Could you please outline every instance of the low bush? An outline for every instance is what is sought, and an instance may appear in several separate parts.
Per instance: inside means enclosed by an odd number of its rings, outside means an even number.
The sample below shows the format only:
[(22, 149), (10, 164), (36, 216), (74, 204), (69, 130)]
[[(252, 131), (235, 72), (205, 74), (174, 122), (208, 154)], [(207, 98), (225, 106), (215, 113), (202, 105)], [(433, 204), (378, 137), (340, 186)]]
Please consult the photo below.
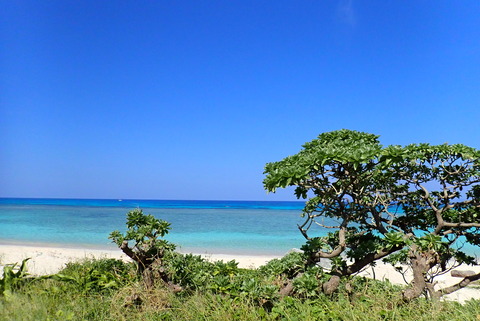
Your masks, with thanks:
[(83, 293), (92, 292), (101, 292), (119, 288), (133, 281), (137, 278), (134, 265), (130, 263), (126, 263), (120, 260), (114, 259), (101, 259), (97, 260), (85, 260), (81, 262), (68, 263), (64, 269), (58, 273), (51, 276), (55, 280), (67, 282), (73, 284), (75, 289)]
[(21, 286), (27, 281), (26, 276), (28, 275), (26, 266), (26, 262), (29, 260), (28, 258), (23, 260), (19, 266), (17, 263), (4, 265), (3, 268), (2, 278), (0, 280), (0, 296), (6, 297), (7, 299), (11, 296), (12, 291), (16, 290)]

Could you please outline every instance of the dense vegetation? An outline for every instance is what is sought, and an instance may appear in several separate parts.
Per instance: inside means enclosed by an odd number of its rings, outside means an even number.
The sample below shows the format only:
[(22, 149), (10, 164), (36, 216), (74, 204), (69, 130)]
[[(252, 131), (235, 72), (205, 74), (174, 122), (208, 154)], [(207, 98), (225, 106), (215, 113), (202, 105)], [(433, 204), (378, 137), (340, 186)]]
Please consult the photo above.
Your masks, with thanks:
[(11, 279), (11, 292), (0, 297), (0, 320), (7, 320), (162, 320), (359, 320), (477, 320), (480, 316), (480, 305), (478, 301), (472, 300), (463, 305), (455, 302), (447, 302), (418, 299), (407, 303), (403, 301), (400, 288), (389, 283), (361, 278), (353, 278), (341, 284), (338, 291), (331, 295), (323, 294), (318, 285), (317, 279), (328, 277), (319, 270), (306, 272), (295, 282), (293, 295), (282, 298), (278, 291), (289, 276), (302, 266), (299, 254), (294, 252), (282, 259), (275, 260), (256, 270), (238, 268), (236, 262), (225, 262), (209, 263), (197, 256), (171, 253), (168, 266), (169, 272), (175, 274), (174, 280), (185, 287), (184, 291), (176, 292), (160, 283), (146, 290), (133, 264), (111, 259), (70, 263), (59, 274), (41, 278), (28, 278), (17, 276)]

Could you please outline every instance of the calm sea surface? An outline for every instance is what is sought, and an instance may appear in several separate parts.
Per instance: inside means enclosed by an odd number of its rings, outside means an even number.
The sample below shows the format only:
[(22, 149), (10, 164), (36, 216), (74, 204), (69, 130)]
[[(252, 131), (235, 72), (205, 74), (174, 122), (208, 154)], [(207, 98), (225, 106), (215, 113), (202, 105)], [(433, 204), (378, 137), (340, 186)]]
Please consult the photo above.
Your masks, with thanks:
[[(22, 199), (0, 198), (0, 244), (23, 244), (116, 249), (115, 245), (110, 242), (108, 235), (114, 230), (125, 231), (126, 212), (136, 208), (142, 208), (146, 214), (152, 214), (158, 218), (170, 222), (172, 228), (166, 239), (176, 244), (181, 251), (199, 253), (245, 254), (256, 255), (282, 255), (294, 248), (299, 248), (306, 242), (297, 229), (297, 224), (302, 223), (301, 212), (304, 202), (228, 201), (185, 201), (163, 200), (98, 200), (76, 199)], [(479, 248), (466, 244), (464, 249), (467, 253), (480, 255)], [(327, 230), (317, 229), (317, 235), (325, 235)]]
[(201, 253), (262, 254), (282, 255), (294, 248), (300, 248), (304, 241), (296, 226), (301, 222), (300, 214), (304, 204), (299, 202), (220, 201), (120, 200), (53, 199), (12, 199), (2, 198), (0, 202), (0, 243), (6, 243), (82, 247), (115, 248), (108, 238), (109, 233), (114, 230), (124, 231), (126, 214), (130, 209), (141, 208), (146, 213), (170, 222), (172, 229), (166, 238), (179, 246), (180, 250)]

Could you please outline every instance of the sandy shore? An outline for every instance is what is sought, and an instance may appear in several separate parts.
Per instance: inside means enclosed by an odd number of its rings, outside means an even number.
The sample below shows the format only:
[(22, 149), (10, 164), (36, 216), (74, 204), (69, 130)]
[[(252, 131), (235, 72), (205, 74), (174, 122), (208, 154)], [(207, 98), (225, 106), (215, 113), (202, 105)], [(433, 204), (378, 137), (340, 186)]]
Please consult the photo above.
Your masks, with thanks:
[(42, 246), (12, 245), (0, 245), (0, 265), (2, 268), (4, 264), (14, 263), (18, 263), (27, 258), (31, 258), (27, 263), (28, 272), (32, 275), (45, 275), (55, 273), (64, 268), (66, 263), (87, 258), (108, 258), (127, 259), (120, 251), (115, 251), (91, 249), (67, 248), (48, 247)]
[[(0, 271), (4, 264), (14, 263), (18, 263), (27, 258), (31, 258), (27, 263), (28, 270), (31, 275), (43, 275), (56, 273), (61, 269), (69, 262), (92, 258), (112, 258), (128, 260), (130, 259), (119, 250), (104, 250), (94, 249), (66, 248), (39, 246), (17, 245), (0, 245)], [(230, 254), (199, 254), (211, 261), (222, 260), (226, 262), (233, 260), (237, 261), (242, 268), (256, 268), (279, 256), (234, 255)]]
[[(4, 264), (20, 262), (24, 259), (30, 258), (27, 265), (30, 275), (43, 275), (56, 273), (61, 269), (69, 262), (92, 258), (113, 258), (129, 260), (120, 250), (109, 250), (89, 249), (18, 245), (0, 245), (0, 271)], [(226, 262), (233, 260), (239, 262), (239, 267), (248, 268), (256, 268), (279, 256), (264, 256), (244, 255), (222, 254), (200, 254), (204, 257), (211, 261), (222, 260)], [(395, 284), (406, 284), (401, 274), (395, 271), (393, 267), (379, 262), (374, 269), (368, 268), (363, 271), (360, 275), (381, 280), (388, 280)], [(480, 287), (467, 287), (447, 296), (448, 299), (455, 300), (461, 302), (474, 298), (480, 299)], [(462, 279), (453, 277), (448, 273), (436, 278), (437, 286), (442, 288), (457, 283)], [(457, 270), (480, 272), (480, 266), (460, 266)], [(411, 274), (406, 272), (405, 276), (408, 282), (411, 278)]]

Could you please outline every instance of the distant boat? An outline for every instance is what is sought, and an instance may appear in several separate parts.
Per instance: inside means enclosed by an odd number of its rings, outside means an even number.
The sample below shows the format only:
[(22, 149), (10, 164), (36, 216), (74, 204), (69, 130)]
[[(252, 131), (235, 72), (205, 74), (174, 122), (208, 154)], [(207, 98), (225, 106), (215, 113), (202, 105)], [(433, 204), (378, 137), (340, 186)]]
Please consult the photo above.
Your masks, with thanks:
[(117, 200), (120, 202), (123, 200), (121, 199)]

